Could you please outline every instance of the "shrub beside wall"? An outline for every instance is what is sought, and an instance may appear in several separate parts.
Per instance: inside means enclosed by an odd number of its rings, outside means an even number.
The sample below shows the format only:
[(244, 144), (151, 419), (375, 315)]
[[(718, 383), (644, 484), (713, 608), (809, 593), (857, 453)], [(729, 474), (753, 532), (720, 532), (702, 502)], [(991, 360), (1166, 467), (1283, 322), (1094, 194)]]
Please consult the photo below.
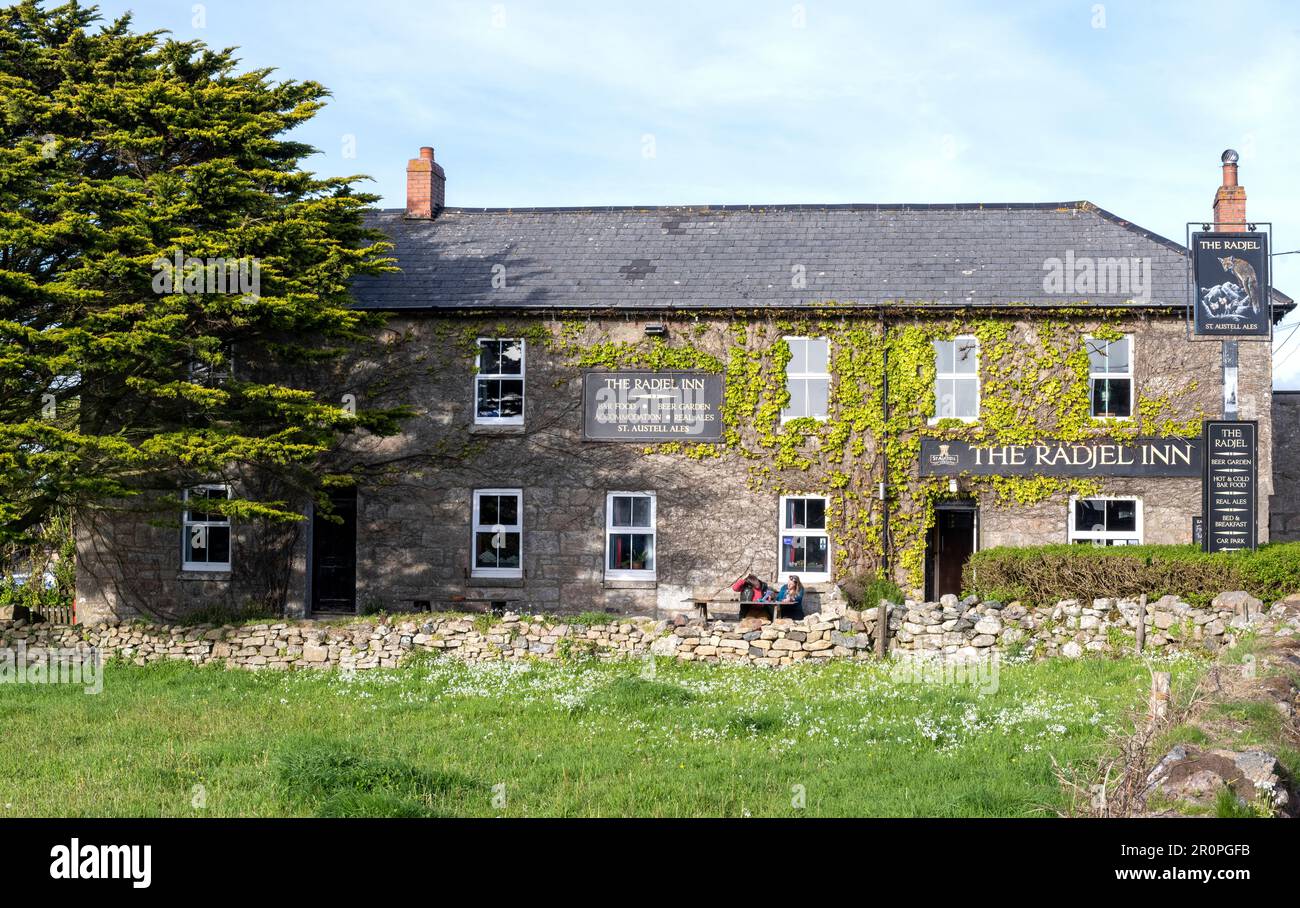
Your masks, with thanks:
[(1104, 547), (1066, 544), (1023, 548), (1001, 547), (977, 552), (966, 565), (962, 587), (984, 599), (1044, 604), (1072, 598), (1083, 598), (1092, 590), (1106, 590), (1113, 596), (1137, 596), (1145, 592), (1152, 599), (1171, 594), (1193, 604), (1206, 604), (1223, 590), (1245, 590), (1267, 603), (1300, 591), (1300, 542), (1266, 545), (1254, 552), (1208, 554), (1191, 545), (1159, 545)]

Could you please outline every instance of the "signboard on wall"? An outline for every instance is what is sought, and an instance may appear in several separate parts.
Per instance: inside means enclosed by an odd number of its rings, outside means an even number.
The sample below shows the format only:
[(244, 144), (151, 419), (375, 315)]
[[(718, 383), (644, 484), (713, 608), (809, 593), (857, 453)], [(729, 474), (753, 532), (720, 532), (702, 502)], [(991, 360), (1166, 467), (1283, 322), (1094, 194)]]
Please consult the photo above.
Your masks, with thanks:
[(1193, 297), (1195, 334), (1225, 338), (1270, 336), (1271, 327), (1270, 277), (1267, 233), (1199, 232), (1192, 235), (1192, 247), (1194, 280)]
[(968, 442), (922, 438), (920, 472), (921, 476), (972, 475), (1089, 477), (1100, 476), (1197, 477), (1201, 475), (1202, 450), (1199, 440), (1179, 437), (1150, 437), (1124, 441), (1098, 439), (1076, 442), (1046, 440), (1032, 444), (994, 444), (972, 445)]
[(1205, 523), (1203, 549), (1212, 552), (1254, 549), (1257, 543), (1257, 423), (1253, 421), (1207, 421), (1204, 425), (1204, 467), (1203, 490)]
[(722, 437), (723, 375), (714, 373), (629, 371), (605, 372), (590, 371), (583, 375), (584, 439), (599, 441), (660, 442), (674, 441), (695, 442), (718, 442)]

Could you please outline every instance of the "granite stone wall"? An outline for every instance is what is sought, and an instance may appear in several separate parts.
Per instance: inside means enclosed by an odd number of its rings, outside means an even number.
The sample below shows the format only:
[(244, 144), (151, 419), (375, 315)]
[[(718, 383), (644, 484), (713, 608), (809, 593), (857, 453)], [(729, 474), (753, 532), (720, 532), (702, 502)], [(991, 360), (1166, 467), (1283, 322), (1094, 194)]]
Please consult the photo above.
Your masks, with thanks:
[(132, 508), (86, 513), (77, 523), (76, 608), (80, 621), (90, 623), (119, 619), (172, 620), (204, 610), (236, 615), (268, 594), (266, 576), (258, 571), (259, 558), (271, 558), (279, 565), (272, 580), (286, 589), (288, 614), (306, 614), (302, 599), (306, 592), (307, 536), (303, 525), (284, 526), (274, 541), (236, 523), (232, 528), (232, 550), (235, 554), (230, 571), (183, 571), (179, 520), (145, 510), (137, 500)]
[[(668, 616), (689, 608), (689, 599), (719, 594), (736, 576), (752, 571), (772, 582), (777, 572), (779, 494), (747, 483), (749, 461), (733, 456), (700, 459), (647, 453), (641, 445), (582, 441), (581, 372), (539, 343), (528, 346), (525, 427), (473, 425), (473, 371), (462, 354), (485, 323), (483, 319), (403, 316), (391, 319), (384, 355), (355, 362), (327, 393), (342, 395), (363, 377), (391, 374), (391, 398), (366, 403), (411, 403), (419, 413), (398, 437), (361, 439), (341, 454), (341, 461), (384, 466), (358, 490), (357, 603), (361, 611), (501, 607), (573, 614), (590, 610)], [(178, 613), (214, 604), (237, 610), (262, 593), (244, 566), (264, 546), (247, 528), (236, 527), (235, 568), (229, 575), (180, 571), (180, 531), (174, 523), (118, 513), (80, 528), (78, 606), (85, 621)], [(1188, 342), (1181, 319), (1141, 315), (1122, 327), (1137, 334), (1134, 355), (1138, 398), (1164, 396), (1183, 401), (1177, 419), (1221, 412), (1219, 345)], [(486, 488), (523, 489), (523, 579), (476, 579), (470, 570), (472, 491)], [(649, 581), (607, 580), (603, 568), (606, 493), (613, 491), (654, 491), (657, 496), (657, 579)], [(1183, 479), (1104, 479), (1104, 494), (1140, 496), (1144, 506), (1145, 540), (1151, 542), (1188, 542), (1200, 502), (1198, 481)], [(1065, 542), (1069, 502), (1058, 496), (1036, 505), (1003, 508), (979, 499), (981, 546)], [(1272, 450), (1270, 352), (1266, 343), (1241, 345), (1241, 416), (1261, 420), (1261, 539), (1267, 539)], [(735, 335), (730, 316), (665, 321), (670, 340), (680, 338), (724, 360)], [(311, 613), (309, 520), (289, 554), (288, 617)], [(631, 316), (594, 318), (604, 342), (636, 343), (644, 339), (645, 319)], [(834, 494), (833, 490), (799, 486), (799, 476), (782, 477), (789, 491)], [(568, 324), (548, 320), (544, 326), (555, 335), (568, 330)], [(1035, 341), (1031, 324), (1017, 328), (1026, 344)], [(842, 573), (876, 567), (875, 561), (848, 566)]]
[[(1201, 513), (1201, 484), (1199, 479), (1153, 479), (1120, 477), (1105, 481), (1104, 495), (1139, 498), (1142, 502), (1143, 541), (1152, 544), (1184, 544), (1192, 542), (1192, 517)], [(1010, 508), (987, 507), (981, 509), (981, 547), (1052, 544), (1068, 542), (1069, 501), (1060, 495), (1042, 502)]]

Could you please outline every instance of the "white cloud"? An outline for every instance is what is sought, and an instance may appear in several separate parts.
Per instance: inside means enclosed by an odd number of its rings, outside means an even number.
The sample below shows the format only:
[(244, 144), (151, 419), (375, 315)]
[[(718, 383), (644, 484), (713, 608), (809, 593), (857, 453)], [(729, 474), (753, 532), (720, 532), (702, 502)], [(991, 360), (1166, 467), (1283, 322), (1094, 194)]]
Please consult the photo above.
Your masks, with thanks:
[[(1094, 29), (1090, 3), (966, 5), (921, 2), (874, 4), (805, 0), (806, 28), (793, 27), (794, 2), (646, 2), (315, 2), (306, 16), (298, 4), (208, 0), (208, 29), (189, 29), (189, 5), (160, 0), (134, 0), (138, 27), (168, 27), (218, 46), (239, 44), (248, 65), (276, 65), (285, 76), (318, 78), (334, 90), (334, 101), (303, 134), (326, 152), (316, 165), (329, 172), (370, 171), (389, 205), (401, 204), (403, 162), (422, 144), (434, 144), (449, 175), (449, 202), (466, 205), (540, 205), (807, 202), (1061, 201), (1083, 198), (1181, 242), (1186, 220), (1208, 217), (1222, 148), (1239, 145), (1252, 216), (1271, 219), (1281, 248), (1300, 248), (1300, 186), (1294, 176), (1294, 149), (1300, 146), (1300, 10), (1286, 0), (1235, 6), (1230, 17), (1217, 4), (1107, 2), (1105, 29)], [(1300, 254), (1276, 259), (1275, 284), (1300, 297)], [(1279, 369), (1279, 386), (1300, 387), (1299, 352)], [(357, 135), (358, 158), (340, 161), (338, 136)], [(654, 135), (656, 157), (643, 157), (642, 135)], [(493, 27), (496, 7), (505, 9), (504, 27)], [(104, 2), (110, 15), (127, 4)]]

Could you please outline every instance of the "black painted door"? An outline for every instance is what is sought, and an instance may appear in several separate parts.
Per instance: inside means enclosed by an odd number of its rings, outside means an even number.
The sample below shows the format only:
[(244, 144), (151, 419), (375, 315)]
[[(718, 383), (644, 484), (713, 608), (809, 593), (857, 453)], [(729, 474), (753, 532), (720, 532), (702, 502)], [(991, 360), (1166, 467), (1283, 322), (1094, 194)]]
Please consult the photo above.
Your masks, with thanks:
[(356, 535), (357, 501), (356, 489), (336, 492), (331, 497), (333, 508), (330, 520), (319, 507), (314, 515), (312, 534), (312, 612), (356, 612)]
[(936, 512), (936, 522), (930, 533), (927, 598), (935, 600), (946, 594), (961, 595), (962, 569), (976, 547), (977, 510), (973, 509), (940, 508)]

